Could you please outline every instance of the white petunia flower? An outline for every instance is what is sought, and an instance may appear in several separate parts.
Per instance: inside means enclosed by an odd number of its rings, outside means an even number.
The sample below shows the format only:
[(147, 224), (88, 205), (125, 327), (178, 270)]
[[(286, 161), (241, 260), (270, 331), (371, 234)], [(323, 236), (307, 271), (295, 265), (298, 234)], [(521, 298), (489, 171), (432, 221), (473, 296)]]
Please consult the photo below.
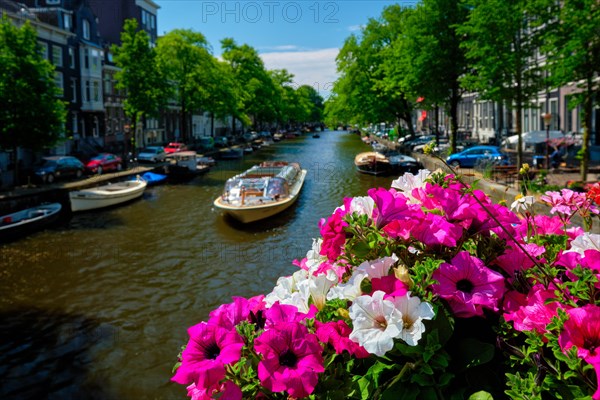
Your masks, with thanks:
[(353, 324), (353, 330), (349, 336), (350, 339), (358, 343), (366, 349), (369, 353), (382, 356), (394, 347), (394, 339), (400, 336), (404, 324), (401, 313), (390, 300), (384, 300), (384, 291), (375, 291), (372, 296), (361, 296), (357, 298), (349, 309), (349, 314)]
[(308, 275), (307, 271), (301, 269), (296, 271), (293, 275), (286, 277), (280, 277), (277, 281), (277, 283), (272, 292), (265, 296), (265, 302), (269, 308), (276, 302), (278, 301), (283, 304), (291, 297), (293, 293), (298, 291), (298, 283), (307, 279)]
[(313, 239), (312, 249), (308, 251), (306, 255), (306, 267), (307, 265), (309, 275), (312, 275), (319, 267), (322, 263), (328, 261), (327, 257), (320, 254), (320, 252), (323, 240), (321, 238), (317, 239)]
[(370, 218), (372, 217), (375, 204), (373, 199), (368, 196), (360, 196), (353, 198), (350, 204), (350, 208), (349, 213), (351, 214), (355, 212), (360, 215), (366, 215)]
[(536, 199), (532, 196), (524, 196), (517, 198), (511, 205), (511, 210), (518, 212), (522, 210), (522, 211), (526, 211), (531, 208), (535, 200)]
[(317, 276), (311, 276), (304, 282), (301, 284), (306, 286), (309, 295), (317, 309), (322, 310), (327, 299), (327, 296), (331, 288), (338, 283), (338, 276), (332, 271), (330, 270), (326, 273), (322, 273)]
[(577, 237), (571, 241), (571, 248), (564, 252), (576, 252), (583, 256), (586, 250), (596, 250), (600, 251), (600, 234), (595, 234), (587, 232)]
[(409, 346), (416, 346), (422, 335), (425, 330), (425, 326), (422, 320), (431, 320), (435, 315), (432, 307), (429, 303), (423, 302), (422, 303), (418, 297), (411, 297), (409, 292), (404, 296), (396, 297), (393, 301), (395, 306), (401, 313), (403, 321), (403, 328), (400, 334), (400, 339), (404, 340)]
[(327, 295), (327, 300), (336, 299), (343, 299), (347, 300), (352, 301), (363, 294), (361, 288), (362, 281), (368, 277), (367, 273), (363, 271), (355, 270), (349, 280), (345, 283), (341, 283), (331, 288)]
[(392, 182), (391, 187), (402, 191), (404, 195), (408, 197), (413, 204), (416, 200), (412, 195), (413, 189), (425, 187), (425, 180), (430, 176), (431, 172), (426, 169), (421, 169), (416, 176), (409, 172), (405, 173), (397, 179)]
[(366, 261), (360, 264), (357, 268), (358, 270), (366, 272), (370, 279), (377, 278), (381, 278), (388, 275), (391, 267), (398, 261), (398, 257), (394, 254), (390, 257), (385, 257), (378, 259), (370, 261)]

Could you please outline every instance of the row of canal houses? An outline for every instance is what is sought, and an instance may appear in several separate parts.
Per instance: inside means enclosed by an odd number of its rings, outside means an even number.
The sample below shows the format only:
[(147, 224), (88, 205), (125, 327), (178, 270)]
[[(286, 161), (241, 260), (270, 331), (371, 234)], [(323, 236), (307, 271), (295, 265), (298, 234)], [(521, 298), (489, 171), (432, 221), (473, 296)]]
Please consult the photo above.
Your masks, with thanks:
[[(123, 154), (134, 133), (129, 131), (130, 122), (123, 110), (124, 91), (116, 89), (115, 73), (119, 70), (112, 60), (111, 45), (120, 45), (120, 36), (125, 20), (133, 18), (138, 21), (138, 25), (148, 33), (152, 45), (157, 44), (157, 20), (159, 5), (150, 0), (0, 0), (0, 16), (5, 17), (18, 26), (28, 21), (37, 31), (38, 41), (44, 56), (55, 66), (56, 85), (61, 88), (68, 110), (64, 141), (50, 153), (58, 155), (74, 154), (84, 158), (101, 150)], [(148, 118), (135, 134), (135, 142), (138, 147), (154, 143), (162, 143), (183, 138), (184, 134), (179, 130), (180, 115), (178, 106), (173, 103), (164, 108), (158, 118)], [(184, 138), (189, 142), (195, 137), (222, 133), (232, 125), (229, 121), (211, 121), (208, 115), (201, 114), (192, 117), (191, 130)], [(11, 186), (14, 155), (0, 152), (0, 182)], [(36, 156), (21, 148), (19, 156), (25, 166), (31, 164)]]

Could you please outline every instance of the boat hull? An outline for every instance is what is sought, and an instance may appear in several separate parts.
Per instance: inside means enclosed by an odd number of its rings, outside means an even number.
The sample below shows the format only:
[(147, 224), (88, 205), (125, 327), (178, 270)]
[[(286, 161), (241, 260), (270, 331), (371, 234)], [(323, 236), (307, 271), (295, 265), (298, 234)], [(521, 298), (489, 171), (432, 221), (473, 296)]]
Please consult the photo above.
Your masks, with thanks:
[[(60, 203), (51, 203), (42, 205), (0, 217), (0, 242), (5, 242), (14, 240), (44, 229), (56, 221), (59, 217), (62, 207)], [(13, 223), (4, 222), (9, 219), (20, 219)]]
[(290, 191), (290, 196), (285, 199), (270, 203), (260, 205), (244, 206), (237, 206), (228, 204), (223, 202), (221, 197), (217, 198), (214, 202), (215, 207), (235, 219), (243, 223), (250, 223), (271, 217), (282, 212), (294, 204), (298, 197), (302, 188), (307, 172), (307, 170), (302, 170), (296, 182), (292, 187)]
[(122, 182), (110, 185), (106, 185), (95, 188), (77, 191), (69, 193), (72, 212), (86, 211), (118, 205), (135, 199), (141, 197), (147, 185), (146, 181), (140, 180)]

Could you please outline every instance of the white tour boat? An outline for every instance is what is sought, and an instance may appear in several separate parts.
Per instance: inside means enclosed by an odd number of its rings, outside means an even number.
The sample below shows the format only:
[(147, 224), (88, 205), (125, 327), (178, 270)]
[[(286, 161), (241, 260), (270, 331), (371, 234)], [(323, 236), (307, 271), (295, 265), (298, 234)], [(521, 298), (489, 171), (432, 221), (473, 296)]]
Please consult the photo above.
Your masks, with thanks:
[(223, 194), (214, 201), (214, 206), (225, 213), (244, 223), (252, 222), (270, 217), (285, 210), (297, 200), (305, 179), (307, 171), (301, 168), (298, 163), (278, 162), (265, 162), (227, 180)]

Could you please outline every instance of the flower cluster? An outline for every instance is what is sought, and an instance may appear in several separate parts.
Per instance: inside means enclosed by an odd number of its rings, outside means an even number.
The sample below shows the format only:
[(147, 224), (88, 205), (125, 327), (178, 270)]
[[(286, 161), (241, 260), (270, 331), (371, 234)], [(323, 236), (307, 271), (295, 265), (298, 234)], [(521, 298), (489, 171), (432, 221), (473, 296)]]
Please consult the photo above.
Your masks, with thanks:
[(210, 313), (209, 318), (188, 330), (190, 339), (179, 357), (173, 381), (187, 386), (191, 399), (234, 399), (251, 398), (278, 399), (470, 398), (519, 398), (525, 392), (538, 399), (559, 394), (561, 398), (600, 397), (600, 304), (600, 236), (571, 225), (571, 218), (578, 213), (590, 220), (599, 213), (593, 198), (566, 190), (546, 193), (540, 200), (551, 205), (550, 215), (534, 215), (532, 196), (518, 198), (510, 208), (493, 202), (486, 194), (463, 183), (458, 177), (422, 170), (418, 175), (406, 174), (394, 181), (391, 188), (373, 188), (363, 197), (347, 198), (329, 217), (320, 221), (320, 235), (302, 260), (293, 261), (299, 269), (290, 276), (279, 278), (272, 292), (249, 299), (237, 297)]

